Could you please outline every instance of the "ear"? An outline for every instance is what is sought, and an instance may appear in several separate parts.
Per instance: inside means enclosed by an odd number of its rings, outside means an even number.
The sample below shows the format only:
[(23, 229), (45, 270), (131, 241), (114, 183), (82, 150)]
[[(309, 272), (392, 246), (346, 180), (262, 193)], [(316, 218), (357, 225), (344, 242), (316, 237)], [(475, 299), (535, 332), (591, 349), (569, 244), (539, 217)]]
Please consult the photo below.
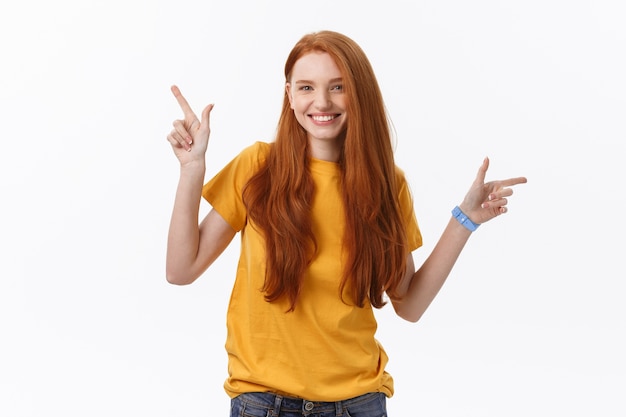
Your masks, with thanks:
[(293, 110), (294, 108), (293, 100), (291, 92), (291, 84), (288, 82), (286, 82), (285, 85), (285, 91), (287, 96), (289, 100), (291, 109)]

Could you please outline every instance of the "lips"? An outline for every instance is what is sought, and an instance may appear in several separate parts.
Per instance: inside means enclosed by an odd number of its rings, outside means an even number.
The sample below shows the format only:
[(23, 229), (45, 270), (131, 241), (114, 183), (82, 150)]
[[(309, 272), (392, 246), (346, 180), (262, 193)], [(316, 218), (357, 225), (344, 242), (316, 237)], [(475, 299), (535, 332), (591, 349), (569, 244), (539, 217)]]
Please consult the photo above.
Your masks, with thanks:
[(310, 116), (314, 121), (319, 122), (327, 122), (332, 120), (339, 116), (340, 115), (334, 114), (332, 115), (314, 115)]

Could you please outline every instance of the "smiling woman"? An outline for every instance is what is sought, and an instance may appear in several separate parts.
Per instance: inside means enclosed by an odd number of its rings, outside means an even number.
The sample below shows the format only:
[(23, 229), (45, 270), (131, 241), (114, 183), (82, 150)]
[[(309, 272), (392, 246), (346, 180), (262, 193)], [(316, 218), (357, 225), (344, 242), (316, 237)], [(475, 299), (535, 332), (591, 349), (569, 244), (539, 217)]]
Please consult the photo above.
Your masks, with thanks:
[[(224, 387), (232, 402), (232, 417), (244, 410), (249, 415), (299, 416), (314, 413), (319, 416), (349, 415), (359, 417), (386, 415), (386, 398), (394, 395), (393, 377), (386, 371), (387, 353), (374, 337), (378, 326), (372, 309), (384, 307), (386, 294), (400, 318), (416, 322), (436, 296), (475, 227), (505, 212), (512, 186), (527, 181), (522, 177), (484, 183), (489, 160), (484, 161), (469, 192), (455, 209), (437, 246), (419, 269), (415, 269), (412, 252), (423, 244), (413, 209), (413, 201), (403, 171), (395, 164), (386, 112), (374, 72), (364, 52), (353, 40), (338, 32), (324, 31), (305, 35), (292, 49), (285, 66), (285, 87), (283, 105), (274, 142), (249, 145), (204, 186), (205, 158), (210, 133), (209, 118), (213, 105), (206, 106), (199, 120), (177, 87), (171, 88), (183, 111), (184, 119), (175, 121), (168, 139), (180, 163), (180, 178), (169, 230), (167, 254), (167, 280), (174, 284), (189, 284), (201, 275), (225, 249), (238, 232), (241, 236), (241, 253), (227, 315), (229, 374)], [(198, 225), (200, 197), (210, 202), (212, 209)]]
[(295, 64), (286, 86), (286, 93), (289, 99), (291, 108), (297, 120), (307, 133), (312, 157), (335, 162), (339, 160), (340, 143), (347, 124), (346, 103), (346, 96), (344, 92), (341, 73), (334, 60), (327, 52), (314, 52), (303, 56)]

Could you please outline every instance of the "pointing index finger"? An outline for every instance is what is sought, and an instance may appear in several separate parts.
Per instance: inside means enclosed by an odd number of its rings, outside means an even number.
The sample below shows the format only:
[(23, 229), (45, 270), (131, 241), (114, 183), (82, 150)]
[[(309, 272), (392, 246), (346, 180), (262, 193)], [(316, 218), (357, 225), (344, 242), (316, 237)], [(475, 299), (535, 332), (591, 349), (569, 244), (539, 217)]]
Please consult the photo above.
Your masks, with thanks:
[(501, 181), (502, 185), (505, 187), (507, 187), (525, 183), (527, 182), (527, 178), (525, 177), (514, 177), (516, 178), (511, 178)]
[(174, 86), (171, 86), (171, 90), (175, 97), (179, 105), (183, 111), (185, 117), (190, 116), (196, 118), (195, 114), (185, 98), (184, 97), (180, 91), (180, 90), (176, 85), (172, 85)]

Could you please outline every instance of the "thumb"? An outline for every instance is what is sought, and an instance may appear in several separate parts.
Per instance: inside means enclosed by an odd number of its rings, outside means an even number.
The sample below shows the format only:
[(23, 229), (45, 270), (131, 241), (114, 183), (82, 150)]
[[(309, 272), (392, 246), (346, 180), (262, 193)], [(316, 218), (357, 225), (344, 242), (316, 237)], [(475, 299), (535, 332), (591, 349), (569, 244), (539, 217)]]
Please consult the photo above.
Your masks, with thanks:
[(485, 157), (482, 164), (477, 173), (475, 181), (476, 184), (484, 184), (484, 183), (489, 165), (489, 158)]
[(206, 106), (202, 112), (201, 117), (201, 125), (206, 128), (209, 128), (210, 118), (210, 114), (214, 106), (214, 104), (208, 104), (210, 105)]

